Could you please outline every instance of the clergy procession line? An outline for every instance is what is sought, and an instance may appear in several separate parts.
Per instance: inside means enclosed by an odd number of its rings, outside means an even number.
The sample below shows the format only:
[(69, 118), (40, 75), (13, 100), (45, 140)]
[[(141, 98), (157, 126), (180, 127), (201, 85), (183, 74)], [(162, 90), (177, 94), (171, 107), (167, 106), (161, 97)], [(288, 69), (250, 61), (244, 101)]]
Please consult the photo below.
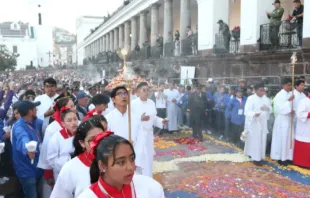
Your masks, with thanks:
[[(79, 87), (70, 89), (66, 87), (57, 93), (57, 81), (53, 78), (46, 78), (43, 83), (45, 94), (36, 96), (35, 92), (30, 89), (22, 92), (18, 100), (16, 86), (5, 86), (0, 95), (3, 101), (0, 111), (2, 115), (1, 147), (4, 152), (0, 157), (4, 168), (3, 176), (18, 179), (15, 183), (18, 188), (11, 186), (16, 197), (37, 198), (110, 197), (155, 198), (173, 197), (180, 192), (182, 197), (191, 197), (188, 192), (193, 193), (199, 197), (242, 197), (266, 195), (268, 197), (280, 197), (283, 193), (290, 197), (306, 197), (305, 190), (309, 192), (308, 183), (300, 179), (287, 180), (273, 172), (278, 166), (271, 165), (270, 160), (265, 161), (269, 146), (268, 133), (272, 131), (271, 149), (270, 156), (272, 160), (277, 160), (279, 165), (305, 171), (289, 164), (310, 168), (310, 153), (305, 151), (310, 150), (310, 99), (303, 93), (305, 84), (304, 79), (297, 79), (295, 89), (292, 94), (292, 80), (283, 79), (282, 90), (271, 100), (268, 96), (263, 82), (256, 84), (253, 92), (250, 87), (246, 88), (244, 79), (238, 85), (230, 88), (230, 92), (226, 94), (226, 87), (213, 83), (212, 78), (208, 80), (206, 86), (194, 84), (193, 88), (189, 86), (176, 89), (175, 83), (161, 84), (156, 88), (150, 86), (148, 82), (139, 82), (130, 93), (125, 86), (119, 85), (110, 90), (105, 90), (99, 93), (93, 85), (89, 89), (89, 95)], [(287, 186), (281, 187), (280, 181), (274, 181), (264, 187), (259, 186), (261, 170), (272, 178), (283, 180)], [(246, 185), (243, 180), (254, 179), (251, 188), (241, 187)], [(243, 179), (237, 181), (240, 185), (235, 186), (236, 173), (240, 173)], [(304, 190), (292, 190), (287, 187), (291, 185), (304, 188)], [(269, 119), (275, 114), (275, 120), (271, 131)], [(228, 183), (224, 190), (218, 191), (217, 187), (225, 187), (225, 177)], [(195, 183), (198, 177), (200, 183), (193, 186), (184, 182)], [(264, 195), (259, 188), (269, 188)], [(272, 185), (279, 185), (279, 189), (272, 190)], [(9, 195), (13, 192), (0, 192), (0, 194)], [(211, 134), (218, 136), (219, 140), (212, 138)], [(132, 109), (129, 117), (128, 103)], [(301, 174), (293, 177), (302, 178)], [(191, 134), (181, 133), (185, 130)], [(244, 154), (239, 151), (244, 148)], [(246, 167), (242, 173), (241, 167)], [(226, 168), (228, 173), (222, 173)], [(249, 165), (250, 160), (254, 165)], [(250, 170), (255, 170), (252, 174)], [(230, 185), (230, 189), (225, 189)]]

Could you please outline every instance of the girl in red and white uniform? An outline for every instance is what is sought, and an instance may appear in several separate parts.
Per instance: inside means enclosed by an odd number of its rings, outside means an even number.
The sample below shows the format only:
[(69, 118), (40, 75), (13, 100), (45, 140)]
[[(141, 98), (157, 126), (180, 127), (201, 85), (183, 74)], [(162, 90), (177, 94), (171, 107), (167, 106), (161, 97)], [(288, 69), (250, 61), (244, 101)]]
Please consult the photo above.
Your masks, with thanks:
[(45, 131), (44, 135), (43, 144), (42, 142), (40, 153), (38, 165), (39, 168), (44, 169), (44, 180), (45, 178), (43, 185), (43, 198), (49, 198), (51, 193), (52, 187), (54, 186), (55, 180), (54, 182), (52, 167), (49, 166), (47, 159), (47, 149), (48, 143), (50, 139), (55, 133), (60, 131), (62, 129), (61, 118), (61, 114), (60, 109), (64, 107), (69, 107), (72, 111), (76, 111), (76, 108), (73, 101), (68, 97), (63, 97), (65, 98), (61, 98), (55, 103), (54, 108), (55, 112), (53, 116), (54, 120), (51, 124), (49, 124)]
[(57, 179), (57, 177), (62, 167), (65, 163), (71, 159), (71, 154), (72, 154), (74, 150), (73, 143), (73, 139), (77, 131), (78, 125), (78, 118), (75, 112), (70, 110), (71, 109), (67, 107), (63, 107), (61, 110), (61, 117), (62, 123), (61, 123), (63, 127), (60, 131), (55, 133), (51, 138), (48, 144), (47, 149), (47, 158), (48, 164), (51, 168), (52, 166), (55, 182)]
[(156, 181), (150, 177), (141, 175), (135, 175), (134, 173), (136, 168), (135, 163), (135, 153), (132, 144), (127, 140), (110, 132), (105, 132), (105, 133), (97, 135), (94, 139), (91, 145), (91, 149), (94, 154), (94, 160), (92, 163), (90, 170), (91, 181), (92, 185), (79, 196), (79, 198), (153, 198), (165, 198), (162, 186)]
[(73, 141), (73, 143), (75, 150), (73, 154), (74, 158), (65, 164), (62, 168), (58, 176), (56, 183), (54, 187), (50, 198), (75, 198), (79, 196), (85, 189), (89, 188), (90, 184), (90, 178), (89, 176), (90, 166), (93, 159), (93, 155), (89, 153), (90, 149), (90, 144), (96, 135), (103, 132), (106, 128), (101, 124), (107, 125), (105, 119), (101, 114), (98, 120), (98, 115), (81, 123), (78, 128), (77, 133)]

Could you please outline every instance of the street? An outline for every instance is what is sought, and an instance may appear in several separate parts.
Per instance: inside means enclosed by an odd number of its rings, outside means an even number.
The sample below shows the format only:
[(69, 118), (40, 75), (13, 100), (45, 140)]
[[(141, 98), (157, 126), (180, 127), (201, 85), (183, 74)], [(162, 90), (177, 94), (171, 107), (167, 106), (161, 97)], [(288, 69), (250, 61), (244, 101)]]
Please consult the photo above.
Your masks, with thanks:
[(274, 197), (303, 198), (310, 197), (310, 170), (304, 169), (291, 165), (287, 167), (279, 167), (277, 163), (268, 158), (264, 163), (264, 167), (257, 167), (251, 163), (249, 158), (243, 155), (241, 150), (237, 148), (233, 145), (216, 139), (208, 135), (204, 135), (205, 141), (201, 143), (191, 137), (189, 130), (179, 134), (156, 136), (154, 143), (156, 151), (154, 165), (154, 178), (162, 184), (164, 188), (166, 197), (171, 198), (226, 197), (232, 198), (249, 197)]

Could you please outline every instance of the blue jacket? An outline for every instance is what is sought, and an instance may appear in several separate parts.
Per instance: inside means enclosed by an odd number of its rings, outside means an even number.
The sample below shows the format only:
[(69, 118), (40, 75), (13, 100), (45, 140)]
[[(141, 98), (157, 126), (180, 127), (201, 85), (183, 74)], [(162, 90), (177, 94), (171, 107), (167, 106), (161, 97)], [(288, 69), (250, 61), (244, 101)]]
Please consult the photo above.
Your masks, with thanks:
[(178, 101), (177, 105), (180, 107), (186, 107), (188, 105), (189, 97), (189, 92), (184, 92), (184, 94), (180, 100)]
[[(238, 100), (237, 100), (235, 96), (234, 98), (230, 100), (229, 105), (229, 110), (231, 114), (231, 122), (236, 125), (243, 125), (245, 120), (244, 111), (244, 109), (247, 98), (245, 97), (242, 98), (242, 106), (240, 106), (240, 104)], [(242, 115), (239, 115), (238, 113), (240, 108), (241, 110), (242, 108)]]
[[(11, 90), (10, 90), (7, 95), (7, 96), (4, 101), (0, 108), (0, 142), (4, 142), (4, 137), (5, 133), (3, 129), (5, 125), (4, 121), (7, 117), (7, 113), (12, 103), (13, 95), (14, 97), (14, 92)], [(0, 99), (1, 101), (4, 95), (4, 91), (2, 89), (0, 95)]]
[[(15, 124), (13, 130), (12, 144), (13, 162), (17, 177), (22, 178), (26, 178), (33, 177), (37, 178), (43, 175), (43, 170), (38, 168), (37, 167), (39, 157), (40, 153), (40, 145), (42, 141), (42, 127), (43, 121), (38, 119), (37, 119), (30, 123), (25, 121), (22, 117)], [(38, 144), (33, 165), (30, 159), (27, 155), (28, 152), (25, 145), (31, 141), (37, 141)]]
[(231, 113), (229, 107), (230, 101), (235, 97), (230, 95), (231, 94), (226, 94), (228, 95), (224, 96), (228, 98), (224, 99), (228, 101), (225, 109), (225, 118), (231, 118)]
[[(215, 108), (217, 111), (224, 112), (229, 101), (229, 97), (227, 97), (227, 94), (223, 93), (225, 94), (214, 94)], [(221, 105), (223, 104), (224, 106)]]

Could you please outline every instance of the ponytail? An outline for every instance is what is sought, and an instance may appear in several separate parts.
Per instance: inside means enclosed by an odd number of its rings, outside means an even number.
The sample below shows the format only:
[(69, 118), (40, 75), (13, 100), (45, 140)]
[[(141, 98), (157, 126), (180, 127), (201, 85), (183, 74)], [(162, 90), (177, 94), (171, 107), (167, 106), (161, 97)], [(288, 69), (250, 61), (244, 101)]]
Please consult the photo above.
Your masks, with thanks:
[(97, 160), (95, 158), (92, 162), (90, 169), (90, 174), (91, 184), (96, 183), (99, 179), (100, 175), (100, 171)]

